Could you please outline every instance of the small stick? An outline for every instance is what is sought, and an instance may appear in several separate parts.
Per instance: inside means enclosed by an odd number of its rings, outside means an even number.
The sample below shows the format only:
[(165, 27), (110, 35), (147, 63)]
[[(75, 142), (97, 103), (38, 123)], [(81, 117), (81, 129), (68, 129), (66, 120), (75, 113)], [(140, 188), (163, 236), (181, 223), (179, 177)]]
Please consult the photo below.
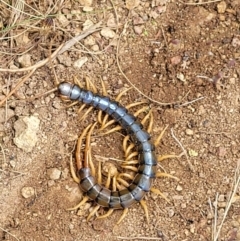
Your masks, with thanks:
[(65, 43), (61, 49), (58, 54), (61, 54), (70, 48), (75, 44), (89, 35), (99, 30), (99, 28), (102, 22), (101, 21), (96, 24), (91, 26), (85, 31), (84, 31), (80, 34), (74, 37), (70, 40)]
[(214, 0), (206, 2), (192, 3), (186, 3), (180, 0), (178, 1), (186, 5), (200, 5), (213, 3), (223, 1), (221, 0)]
[(1, 143), (0, 142), (1, 151), (2, 149), (3, 159), (3, 163), (0, 164), (2, 165), (6, 163), (6, 158), (4, 149)]
[(148, 237), (141, 236), (137, 237), (128, 237), (116, 236), (117, 239), (121, 239), (125, 240), (123, 239), (128, 240), (161, 240), (162, 241), (162, 238)]
[(187, 153), (185, 149), (181, 143), (177, 138), (174, 133), (174, 131), (172, 127), (171, 130), (171, 134), (175, 141), (176, 141), (183, 151), (183, 153), (186, 157), (188, 163), (191, 170), (194, 172), (194, 168), (189, 159)]
[(184, 104), (177, 105), (175, 106), (179, 107), (188, 105), (203, 99), (206, 97), (203, 96), (201, 97), (200, 97), (191, 101), (183, 103)]
[(43, 60), (42, 60), (35, 64), (35, 65), (24, 68), (16, 69), (4, 69), (0, 68), (0, 72), (8, 72), (12, 73), (28, 71), (33, 70), (35, 71), (36, 69), (41, 67), (51, 60), (55, 58), (56, 57), (63, 46), (63, 44), (59, 46), (51, 56)]
[(3, 232), (5, 232), (14, 238), (19, 241), (19, 239), (14, 235), (9, 232), (1, 227), (0, 228)]
[(28, 74), (23, 79), (19, 81), (12, 91), (9, 92), (5, 98), (1, 101), (0, 100), (0, 105), (1, 107), (3, 103), (11, 96), (12, 96), (13, 93), (17, 91), (18, 87), (19, 89), (21, 85), (35, 72), (36, 68), (33, 68), (35, 69), (31, 69), (33, 70)]

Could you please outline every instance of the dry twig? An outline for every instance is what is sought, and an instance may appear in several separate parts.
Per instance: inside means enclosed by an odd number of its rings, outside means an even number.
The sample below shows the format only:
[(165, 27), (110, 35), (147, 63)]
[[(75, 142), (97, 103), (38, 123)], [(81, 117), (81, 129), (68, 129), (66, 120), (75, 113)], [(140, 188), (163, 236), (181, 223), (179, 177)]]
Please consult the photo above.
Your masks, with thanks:
[(201, 5), (213, 3), (223, 1), (221, 0), (214, 0), (205, 2), (193, 3), (186, 3), (180, 0), (178, 1), (182, 3), (182, 4), (189, 5)]
[(218, 192), (216, 196), (214, 208), (215, 208), (215, 213), (213, 229), (213, 241), (217, 241), (219, 237), (222, 227), (228, 214), (230, 208), (232, 204), (235, 200), (236, 198), (236, 194), (238, 190), (240, 182), (240, 163), (238, 163), (238, 165), (236, 169), (234, 178), (232, 186), (231, 194), (226, 206), (224, 214), (221, 222), (217, 230), (217, 210)]
[(9, 232), (1, 227), (0, 228), (3, 232), (5, 232), (14, 238), (19, 241), (19, 239), (14, 235)]

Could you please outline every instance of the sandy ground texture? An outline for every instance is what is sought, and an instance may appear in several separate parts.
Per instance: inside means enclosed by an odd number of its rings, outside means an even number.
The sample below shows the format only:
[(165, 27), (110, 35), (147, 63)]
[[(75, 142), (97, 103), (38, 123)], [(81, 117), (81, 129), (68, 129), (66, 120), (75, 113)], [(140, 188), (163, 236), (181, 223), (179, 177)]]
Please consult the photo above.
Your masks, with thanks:
[[(193, 0), (185, 1), (164, 0), (126, 1), (119, 0), (85, 1), (34, 1), (13, 2), (11, 6), (0, 0), (1, 51), (0, 66), (0, 231), (0, 240), (64, 240), (69, 241), (112, 240), (210, 241), (208, 240), (240, 241), (240, 211), (239, 190), (240, 172), (238, 168), (240, 159), (240, 70), (239, 66), (240, 54), (240, 0), (212, 1), (208, 3)], [(69, 168), (70, 157), (75, 158), (76, 141), (86, 126), (97, 121), (98, 110), (91, 110), (84, 119), (80, 120), (86, 110), (78, 113), (81, 104), (71, 106), (60, 99), (56, 91), (45, 93), (55, 88), (57, 82), (66, 81), (73, 82), (75, 77), (84, 85), (86, 79), (90, 79), (102, 94), (101, 78), (105, 84), (108, 96), (115, 98), (120, 91), (133, 86), (119, 101), (124, 105), (146, 100), (147, 110), (139, 115), (139, 119), (143, 119), (151, 108), (154, 118), (152, 139), (156, 139), (166, 125), (169, 125), (160, 143), (156, 148), (157, 155), (185, 153), (179, 158), (170, 158), (159, 163), (158, 170), (176, 176), (178, 180), (170, 178), (157, 178), (152, 185), (158, 189), (168, 198), (168, 202), (160, 196), (150, 192), (145, 197), (149, 213), (149, 225), (139, 203), (132, 205), (122, 223), (115, 225), (123, 212), (119, 209), (106, 219), (98, 219), (94, 216), (87, 223), (86, 218), (96, 205), (92, 202), (88, 202), (75, 211), (66, 210), (80, 202), (84, 196), (72, 178)], [(100, 161), (104, 165), (109, 162), (122, 171), (119, 160), (124, 160), (122, 145), (124, 130), (103, 137), (98, 125), (91, 139), (92, 156), (95, 167)], [(96, 214), (101, 215), (107, 211), (101, 208)], [(138, 105), (130, 110), (133, 112), (143, 107)], [(66, 49), (58, 51), (62, 43)], [(92, 25), (91, 31), (87, 30)]]

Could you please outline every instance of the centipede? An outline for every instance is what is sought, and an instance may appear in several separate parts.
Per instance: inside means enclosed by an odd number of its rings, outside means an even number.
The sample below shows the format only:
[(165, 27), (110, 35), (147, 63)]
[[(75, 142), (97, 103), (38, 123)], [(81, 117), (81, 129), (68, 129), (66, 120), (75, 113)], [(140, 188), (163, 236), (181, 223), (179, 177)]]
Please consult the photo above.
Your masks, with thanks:
[[(112, 213), (115, 209), (123, 209), (124, 211), (118, 222), (118, 225), (125, 216), (129, 207), (138, 202), (142, 205), (145, 211), (148, 223), (149, 221), (146, 205), (143, 199), (146, 194), (151, 191), (161, 195), (160, 191), (152, 187), (153, 180), (157, 177), (162, 176), (173, 177), (169, 174), (162, 175), (162, 173), (157, 172), (157, 164), (159, 160), (155, 153), (155, 145), (151, 138), (151, 136), (138, 119), (132, 114), (121, 104), (117, 101), (113, 100), (106, 96), (100, 95), (70, 82), (63, 82), (58, 85), (59, 96), (65, 100), (76, 101), (93, 107), (105, 113), (118, 123), (131, 139), (134, 144), (138, 154), (138, 167), (135, 176), (130, 184), (125, 188), (121, 190), (111, 190), (103, 186), (97, 182), (96, 177), (92, 174), (88, 159), (86, 158), (77, 165), (77, 172), (79, 179), (79, 186), (86, 196), (82, 203), (86, 202), (88, 200), (92, 200), (97, 204), (97, 208), (102, 207), (109, 209), (108, 213), (103, 217), (106, 217)], [(86, 131), (90, 129), (91, 133), (95, 125), (91, 127), (89, 126)]]

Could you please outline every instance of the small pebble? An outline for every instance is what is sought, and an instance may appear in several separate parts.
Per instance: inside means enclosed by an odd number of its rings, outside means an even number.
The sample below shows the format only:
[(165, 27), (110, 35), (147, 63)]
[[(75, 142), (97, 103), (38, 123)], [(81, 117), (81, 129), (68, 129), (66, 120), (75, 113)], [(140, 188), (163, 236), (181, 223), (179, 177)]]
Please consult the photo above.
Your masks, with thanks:
[(134, 32), (139, 35), (142, 34), (144, 27), (145, 26), (134, 26)]
[(181, 63), (182, 59), (183, 58), (179, 55), (177, 56), (175, 56), (171, 58), (171, 62), (173, 65), (177, 65), (177, 64)]
[(54, 186), (55, 182), (54, 180), (49, 180), (48, 183), (49, 188), (50, 187)]
[(23, 55), (18, 58), (18, 62), (20, 63), (21, 67), (28, 67), (32, 65), (31, 60), (31, 55), (29, 54), (25, 54)]
[(96, 52), (99, 51), (99, 46), (96, 44), (91, 47), (92, 51)]
[(178, 191), (182, 191), (184, 189), (179, 185), (177, 185), (176, 190)]
[(89, 59), (85, 56), (86, 57), (83, 57), (75, 61), (73, 65), (74, 67), (80, 69), (88, 60)]
[(35, 193), (34, 188), (32, 187), (23, 187), (21, 191), (22, 196), (27, 199), (28, 198), (32, 197)]
[(171, 210), (168, 210), (168, 213), (169, 217), (173, 217), (174, 215), (175, 214), (173, 209), (169, 209)]
[(61, 175), (61, 171), (59, 169), (55, 168), (49, 168), (51, 169), (47, 170), (47, 173), (49, 177), (51, 180), (55, 180), (59, 179)]
[(16, 166), (16, 162), (12, 160), (9, 162), (11, 166), (12, 167), (14, 168)]
[(218, 207), (223, 208), (227, 207), (226, 206), (226, 202), (218, 202)]
[(225, 200), (225, 198), (223, 194), (220, 194), (218, 198), (219, 203), (220, 202), (224, 202)]
[(194, 134), (193, 130), (189, 129), (186, 129), (186, 134), (189, 135), (193, 135)]
[(93, 7), (88, 6), (84, 6), (86, 7), (83, 7), (83, 11), (85, 12), (89, 12), (93, 11)]
[(14, 124), (15, 134), (15, 136), (13, 140), (16, 146), (22, 149), (26, 152), (31, 152), (33, 148), (36, 144), (38, 140), (38, 138), (37, 133), (40, 127), (40, 121), (38, 118), (38, 117), (31, 115), (33, 116), (26, 116), (22, 119), (18, 119)]
[(79, 1), (82, 6), (86, 6), (90, 7), (92, 5), (93, 1), (94, 0), (79, 0)]
[(218, 13), (221, 13), (219, 14), (224, 13), (225, 13), (227, 6), (226, 2), (224, 1), (220, 1), (222, 2), (218, 3), (217, 8)]
[(109, 28), (103, 28), (100, 33), (103, 37), (108, 38), (114, 38), (116, 34), (115, 33), (114, 31)]

